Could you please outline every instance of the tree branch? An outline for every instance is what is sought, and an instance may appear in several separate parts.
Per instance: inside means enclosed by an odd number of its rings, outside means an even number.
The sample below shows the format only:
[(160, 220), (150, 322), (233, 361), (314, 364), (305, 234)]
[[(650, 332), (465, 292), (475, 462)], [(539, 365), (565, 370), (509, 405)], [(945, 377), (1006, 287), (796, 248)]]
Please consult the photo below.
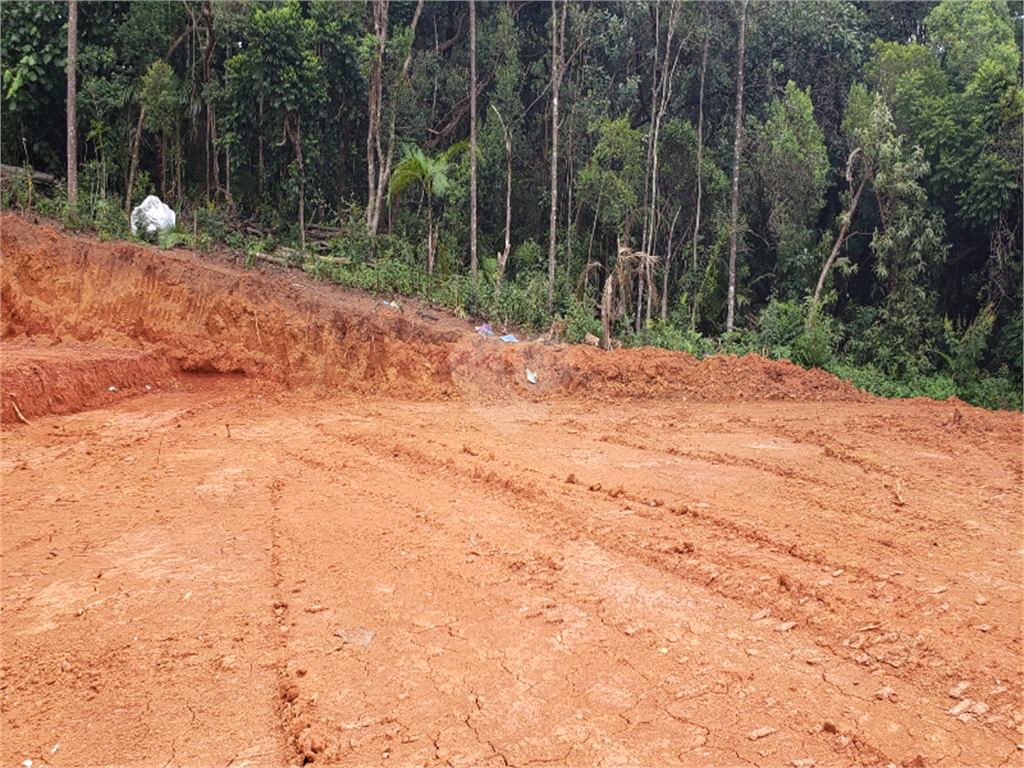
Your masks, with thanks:
[[(454, 114), (450, 121), (439, 131), (432, 128), (428, 129), (432, 137), (427, 143), (429, 147), (433, 148), (451, 135), (465, 117), (470, 108), (470, 99), (468, 94), (450, 110), (444, 117)], [(488, 85), (494, 80), (495, 73), (493, 70), (484, 80), (478, 83), (476, 91), (478, 97)]]

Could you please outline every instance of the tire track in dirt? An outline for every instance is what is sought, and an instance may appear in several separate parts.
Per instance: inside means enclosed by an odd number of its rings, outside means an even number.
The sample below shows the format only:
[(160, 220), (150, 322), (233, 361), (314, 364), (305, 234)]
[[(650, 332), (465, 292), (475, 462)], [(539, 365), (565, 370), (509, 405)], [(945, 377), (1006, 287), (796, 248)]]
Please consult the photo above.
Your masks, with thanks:
[[(130, 763), (278, 761), (276, 748), (251, 730), (260, 720), (245, 720), (235, 703), (239, 691), (258, 698), (265, 684), (258, 638), (263, 635), (236, 611), (241, 596), (254, 593), (238, 566), (254, 558), (252, 527), (217, 524), (195, 511), (196, 496), (213, 497), (228, 490), (218, 479), (222, 466), (210, 466), (196, 495), (167, 493), (176, 473), (189, 466), (196, 446), (182, 435), (196, 426), (179, 408), (156, 419), (92, 414), (61, 421), (71, 435), (54, 423), (34, 425), (23, 437), (38, 439), (33, 430), (80, 441), (57, 457), (23, 469), (3, 470), (5, 528), (28, 515), (39, 518), (47, 533), (29, 548), (5, 535), (2, 555), (4, 702), (3, 763), (16, 764), (27, 758), (52, 764), (85, 764), (89, 754), (107, 754), (110, 762)], [(42, 498), (31, 492), (37, 477), (55, 467), (62, 477), (58, 485), (47, 486)], [(95, 457), (117, 452), (129, 460), (118, 465), (96, 465)], [(46, 709), (35, 708), (40, 688), (46, 692)], [(31, 726), (39, 716), (45, 716), (45, 735)], [(43, 569), (31, 566), (42, 554), (51, 564)], [(222, 621), (226, 616), (238, 617), (232, 629)], [(5, 436), (5, 452), (11, 448), (10, 436)]]
[[(509, 490), (520, 502), (558, 510), (550, 517), (557, 520), (569, 517), (568, 509), (558, 507), (562, 502), (543, 489), (518, 485), (500, 474), (482, 475), (475, 467), (461, 466), (449, 459), (433, 460), (414, 449), (400, 447), (402, 441), (394, 442), (395, 435), (378, 435), (360, 438), (350, 434), (347, 438), (350, 444), (357, 444), (370, 451), (378, 458), (413, 458), (419, 471), (429, 472), (441, 468), (457, 468), (462, 477), (482, 479), (483, 484)], [(873, 658), (860, 651), (864, 641), (853, 641), (857, 648), (845, 650), (842, 642), (849, 634), (847, 621), (843, 627), (837, 627), (830, 642), (820, 635), (815, 641), (819, 646), (826, 646), (836, 655), (858, 662), (857, 656), (864, 656), (866, 661), (875, 658), (884, 662), (887, 658), (892, 660), (890, 673), (899, 679), (909, 677), (893, 671), (902, 667), (908, 654), (897, 649), (901, 644), (909, 646), (913, 638), (898, 632), (881, 634), (878, 642), (866, 646), (876, 652)], [(664, 558), (644, 551), (644, 546), (629, 540), (626, 547), (621, 533), (604, 537), (602, 531), (591, 528), (586, 531), (597, 544), (607, 551), (618, 550), (636, 560), (663, 570), (673, 570), (679, 575), (679, 568), (665, 564)], [(792, 578), (778, 575), (780, 571), (792, 572), (792, 566), (784, 561), (770, 574), (780, 580), (782, 589), (796, 592), (794, 596), (801, 604), (808, 596), (800, 597), (801, 585)], [(749, 603), (741, 591), (729, 589), (728, 578), (714, 586), (714, 578), (709, 583), (718, 594)], [(721, 560), (711, 569), (713, 573), (723, 570), (742, 570), (735, 567), (741, 561), (734, 553), (730, 559)], [(910, 659), (914, 663), (927, 660), (929, 651), (921, 652), (922, 641), (919, 636)], [(764, 562), (764, 553), (748, 554), (743, 559), (745, 565), (751, 562)], [(575, 531), (571, 526), (561, 526), (566, 539), (571, 539)], [(755, 574), (741, 576), (737, 583), (753, 582)], [(462, 454), (471, 456), (476, 452), (463, 443)], [(650, 524), (653, 515), (659, 515), (659, 510), (655, 509), (653, 514), (645, 514), (645, 523)], [(448, 445), (445, 455), (457, 455), (454, 445)], [(682, 575), (692, 578), (698, 575), (693, 569), (687, 574), (684, 568)], [(777, 614), (770, 620), (777, 624), (780, 618), (787, 618)], [(653, 531), (648, 539), (656, 538), (659, 532)], [(812, 595), (821, 591), (816, 589), (807, 589)], [(702, 562), (699, 567), (707, 569), (707, 564)], [(665, 537), (671, 540), (674, 532)], [(672, 515), (668, 510), (661, 515)], [(546, 519), (545, 524), (551, 523), (552, 519)], [(703, 580), (707, 580), (706, 569)]]

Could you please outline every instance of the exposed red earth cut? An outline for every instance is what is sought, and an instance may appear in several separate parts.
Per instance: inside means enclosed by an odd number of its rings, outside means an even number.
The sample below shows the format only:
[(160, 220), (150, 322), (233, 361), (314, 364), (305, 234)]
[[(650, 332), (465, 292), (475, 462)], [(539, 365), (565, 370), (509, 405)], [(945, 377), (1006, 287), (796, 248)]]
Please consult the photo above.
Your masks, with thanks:
[(653, 349), (613, 351), (533, 342), (511, 345), (474, 335), (471, 324), (432, 310), (438, 321), (279, 268), (247, 271), (227, 258), (73, 238), (9, 215), (0, 220), (0, 634), (0, 763), (43, 765), (1020, 765), (1024, 762), (1022, 416), (951, 403), (875, 399), (824, 373), (754, 356), (705, 359)]

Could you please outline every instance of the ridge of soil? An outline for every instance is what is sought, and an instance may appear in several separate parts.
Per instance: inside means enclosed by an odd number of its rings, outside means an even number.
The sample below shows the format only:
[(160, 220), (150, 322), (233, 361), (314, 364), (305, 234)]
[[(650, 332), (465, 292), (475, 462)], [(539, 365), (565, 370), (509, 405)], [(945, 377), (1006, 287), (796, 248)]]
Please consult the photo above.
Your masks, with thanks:
[[(17, 404), (26, 417), (105, 403), (110, 386), (132, 392), (146, 378), (154, 386), (180, 374), (238, 374), (298, 387), (430, 399), (460, 396), (473, 401), (500, 398), (512, 391), (532, 400), (567, 393), (582, 397), (625, 396), (681, 396), (700, 401), (763, 399), (866, 401), (871, 397), (821, 370), (807, 371), (786, 361), (772, 361), (755, 355), (714, 357), (699, 361), (689, 355), (653, 348), (621, 349), (608, 353), (582, 345), (507, 344), (475, 335), (470, 324), (448, 317), (439, 326), (410, 305), (408, 317), (359, 293), (317, 283), (299, 272), (243, 268), (195, 258), (186, 251), (165, 252), (129, 243), (107, 243), (71, 237), (8, 214), (0, 224), (3, 265), (1, 283), (0, 338), (5, 344), (4, 373), (16, 388)], [(89, 375), (96, 397), (83, 390), (63, 391), (59, 382), (39, 375), (37, 346), (70, 347), (69, 357)], [(83, 354), (83, 346), (136, 352), (135, 358), (119, 352)], [(3, 398), (0, 415), (5, 423), (15, 416), (11, 401)], [(537, 386), (527, 382), (526, 368), (539, 372)], [(129, 374), (133, 359), (140, 369)]]
[(358, 765), (1019, 766), (1024, 764), (1024, 420), (1020, 413), (992, 413), (960, 403), (873, 398), (824, 373), (752, 356), (703, 359), (653, 349), (615, 350), (480, 338), (466, 321), (407, 303), (404, 314), (363, 294), (317, 283), (291, 270), (244, 270), (224, 259), (69, 236), (4, 215), (0, 230), (0, 765)]

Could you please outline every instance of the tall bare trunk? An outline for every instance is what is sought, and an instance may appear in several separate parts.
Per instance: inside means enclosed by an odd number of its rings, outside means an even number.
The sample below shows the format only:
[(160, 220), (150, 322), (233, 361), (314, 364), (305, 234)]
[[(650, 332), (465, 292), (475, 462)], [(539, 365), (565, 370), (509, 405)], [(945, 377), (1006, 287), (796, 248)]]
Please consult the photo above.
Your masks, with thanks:
[(77, 199), (77, 146), (76, 123), (76, 72), (77, 50), (77, 0), (68, 0), (67, 67), (67, 108), (66, 112), (67, 148), (67, 193), (69, 209), (74, 211)]
[[(808, 325), (810, 323), (814, 308), (816, 308), (829, 270), (836, 259), (844, 242), (850, 227), (862, 193), (870, 177), (866, 173), (852, 198), (850, 206), (843, 220), (840, 232), (827, 261), (824, 266), (817, 283), (812, 302), (812, 311), (808, 315)], [(851, 193), (853, 190), (853, 176), (852, 171), (854, 163), (858, 154), (863, 154), (859, 148), (851, 153), (848, 159), (846, 178), (850, 186)]]
[(665, 261), (661, 302), (661, 321), (667, 322), (667, 301), (669, 277), (672, 256), (673, 246), (674, 229), (682, 208), (680, 207), (676, 211), (669, 229)]
[(567, 286), (571, 286), (572, 237), (573, 233), (572, 208), (572, 189), (573, 185), (572, 156), (573, 152), (572, 137), (571, 131), (568, 138), (568, 144), (566, 156), (566, 185), (567, 189), (566, 206), (566, 268), (565, 277)]
[(383, 190), (378, 188), (378, 177), (377, 164), (382, 158), (380, 135), (382, 103), (383, 56), (387, 37), (387, 24), (389, 0), (373, 0), (373, 11), (376, 54), (370, 69), (368, 88), (368, 128), (367, 137), (368, 199), (366, 210), (367, 230), (371, 237), (377, 234), (380, 211), (379, 202), (383, 196)]
[(344, 203), (347, 196), (347, 185), (346, 181), (347, 165), (347, 152), (350, 124), (348, 118), (343, 116), (340, 121), (340, 138), (341, 138), (337, 171), (337, 189), (336, 214), (339, 222), (343, 220), (344, 212)]
[(500, 292), (502, 279), (505, 266), (510, 253), (511, 194), (512, 170), (511, 131), (505, 124), (496, 106), (492, 104), (491, 107), (495, 112), (502, 127), (505, 143), (507, 162), (506, 214), (504, 251), (498, 253), (498, 271), (496, 279), (495, 293)]
[[(381, 126), (383, 99), (383, 79), (384, 51), (386, 44), (389, 0), (373, 0), (374, 28), (377, 54), (370, 72), (369, 91), (367, 153), (369, 194), (366, 214), (369, 235), (376, 236), (378, 231), (391, 170), (395, 140), (395, 116), (398, 98), (398, 84), (393, 82), (390, 88), (390, 111), (388, 141), (385, 151), (381, 141)], [(419, 0), (410, 26), (415, 40), (415, 32), (425, 0)], [(412, 55), (412, 43), (400, 71), (402, 80), (406, 82)]]
[[(207, 119), (207, 139), (206, 143), (207, 169), (209, 174), (211, 158), (212, 160), (212, 188), (215, 196), (221, 189), (218, 152), (216, 147), (217, 137), (215, 108), (203, 94), (201, 100), (205, 108)], [(213, 14), (212, 1), (208, 0), (203, 5), (202, 12), (206, 29), (206, 46), (203, 59), (203, 85), (207, 85), (212, 81), (211, 63), (215, 47), (215, 37), (213, 27)], [(211, 178), (207, 176), (207, 198), (210, 198)]]
[(258, 121), (259, 125), (258, 140), (258, 161), (259, 179), (260, 195), (263, 196), (265, 184), (264, 142), (262, 129), (263, 127), (263, 119), (264, 103), (261, 95), (258, 105)]
[(166, 148), (167, 144), (166, 135), (166, 131), (161, 130), (161, 147), (160, 151), (161, 161), (160, 172), (161, 194), (161, 198), (166, 201), (168, 198), (167, 194), (166, 171)]
[[(650, 179), (650, 185), (645, 191), (645, 205), (643, 243), (641, 250), (646, 253), (654, 253), (657, 230), (657, 185), (659, 164), (658, 145), (661, 124), (671, 99), (673, 78), (685, 40), (679, 42), (673, 57), (672, 48), (681, 14), (682, 3), (672, 2), (666, 35), (664, 59), (660, 62), (655, 58), (652, 92), (652, 110), (657, 109), (652, 115), (648, 146), (648, 169), (644, 177)], [(650, 311), (653, 292), (653, 266), (651, 260), (647, 260), (641, 277), (638, 281), (638, 307), (635, 328), (638, 332), (641, 325), (639, 308), (644, 289), (647, 288), (646, 321), (650, 321)], [(659, 8), (655, 5), (655, 26), (656, 48), (659, 35)]]
[(699, 95), (698, 136), (697, 161), (697, 190), (696, 213), (693, 243), (693, 269), (697, 269), (697, 254), (701, 221), (702, 195), (702, 164), (703, 142), (703, 106), (707, 64), (708, 50), (711, 34), (707, 34), (703, 47), (702, 60), (701, 81)]
[(470, 184), (470, 202), (471, 212), (470, 235), (471, 276), (475, 284), (477, 277), (477, 165), (477, 95), (476, 50), (476, 5), (475, 0), (469, 0), (470, 46)]
[(739, 169), (742, 139), (742, 110), (744, 71), (743, 66), (745, 47), (745, 19), (748, 0), (742, 0), (740, 9), (739, 48), (738, 62), (736, 118), (735, 133), (732, 196), (728, 299), (726, 327), (726, 332), (732, 332), (734, 325), (735, 289), (738, 227)]
[(139, 160), (139, 147), (141, 140), (141, 136), (145, 114), (145, 107), (143, 104), (140, 108), (139, 119), (135, 130), (130, 138), (129, 147), (129, 153), (131, 157), (129, 175), (127, 183), (127, 187), (125, 208), (126, 216), (130, 216), (133, 189), (137, 176)]
[(432, 278), (435, 256), (435, 241), (433, 229), (432, 214), (432, 206), (431, 197), (428, 192), (427, 198), (428, 216), (428, 275)]
[[(701, 79), (699, 98), (697, 169), (697, 199), (693, 240), (692, 269), (696, 272), (698, 265), (698, 250), (702, 209), (702, 164), (703, 142), (703, 106), (710, 33), (707, 29), (703, 49)], [(698, 295), (695, 290), (692, 302), (690, 325), (690, 329), (694, 331), (696, 327)], [(710, 19), (705, 17), (708, 24)]]
[(564, 72), (564, 39), (568, 0), (562, 0), (562, 13), (559, 21), (557, 14), (556, 0), (551, 0), (552, 12), (552, 54), (551, 77), (552, 99), (552, 143), (550, 177), (550, 193), (551, 197), (549, 241), (549, 278), (547, 308), (550, 314), (553, 310), (553, 303), (556, 262), (557, 208), (558, 125), (559, 94), (560, 86)]
[(284, 130), (287, 137), (292, 143), (296, 158), (296, 162), (299, 174), (299, 207), (300, 241), (301, 250), (305, 252), (305, 230), (304, 207), (304, 167), (301, 140), (301, 112), (295, 115), (295, 129), (290, 128), (289, 115), (285, 113)]

